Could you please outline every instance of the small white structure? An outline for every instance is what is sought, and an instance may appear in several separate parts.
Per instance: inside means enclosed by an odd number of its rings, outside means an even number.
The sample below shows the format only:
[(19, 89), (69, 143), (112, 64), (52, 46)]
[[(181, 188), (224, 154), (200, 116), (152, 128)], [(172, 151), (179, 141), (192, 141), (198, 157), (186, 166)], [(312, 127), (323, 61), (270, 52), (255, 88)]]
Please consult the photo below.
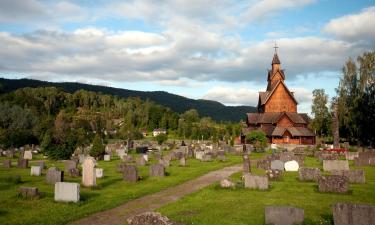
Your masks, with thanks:
[(97, 168), (95, 169), (96, 173), (96, 178), (103, 178), (104, 177), (104, 173), (102, 168)]
[(153, 136), (155, 137), (161, 134), (166, 134), (167, 133), (165, 129), (159, 129), (161, 128), (157, 129), (154, 129), (153, 132)]
[(104, 161), (110, 161), (111, 159), (111, 155), (104, 155)]
[(32, 160), (32, 152), (30, 149), (29, 151), (25, 151), (24, 154), (23, 158), (25, 159)]
[(80, 186), (78, 183), (60, 182), (56, 182), (55, 185), (54, 200), (60, 202), (79, 202), (80, 198)]
[(291, 161), (289, 161), (284, 164), (285, 171), (298, 171), (299, 169), (299, 165), (297, 161), (293, 160)]
[(31, 166), (31, 170), (30, 175), (33, 176), (41, 176), (42, 168), (39, 166)]

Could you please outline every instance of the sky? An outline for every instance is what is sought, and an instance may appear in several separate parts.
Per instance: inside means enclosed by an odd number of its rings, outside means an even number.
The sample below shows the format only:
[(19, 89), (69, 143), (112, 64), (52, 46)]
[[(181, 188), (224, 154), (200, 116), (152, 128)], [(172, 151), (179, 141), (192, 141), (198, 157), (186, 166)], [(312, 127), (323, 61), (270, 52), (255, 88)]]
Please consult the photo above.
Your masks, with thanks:
[(271, 66), (275, 42), (278, 47), (277, 51), (286, 76), (286, 83), (290, 90), (295, 92), (299, 112), (311, 113), (312, 90), (322, 87), (331, 99), (334, 95), (340, 78), (343, 65), (350, 57), (354, 59), (364, 51), (375, 51), (375, 1), (357, 0), (202, 0), (178, 0), (96, 1), (0, 0), (0, 77), (9, 78), (29, 78), (57, 82), (64, 81), (103, 85), (134, 90), (151, 91), (165, 91), (195, 99), (215, 100), (227, 105), (245, 105), (256, 106), (258, 99), (258, 92), (266, 90), (267, 80), (267, 71)]

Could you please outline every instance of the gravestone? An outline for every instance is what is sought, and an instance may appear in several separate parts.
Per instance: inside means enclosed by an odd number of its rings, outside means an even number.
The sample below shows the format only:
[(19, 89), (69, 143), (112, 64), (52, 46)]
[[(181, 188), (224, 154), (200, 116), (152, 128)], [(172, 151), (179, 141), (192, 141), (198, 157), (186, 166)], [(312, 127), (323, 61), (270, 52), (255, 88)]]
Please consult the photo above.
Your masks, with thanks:
[(334, 170), (330, 172), (332, 173), (330, 174), (334, 175), (338, 175), (347, 177), (349, 181), (349, 183), (361, 183), (361, 184), (365, 183), (365, 175), (364, 170), (345, 170), (337, 171), (339, 170)]
[(354, 160), (354, 159), (359, 157), (359, 152), (345, 152), (346, 161), (347, 160)]
[(257, 168), (263, 169), (266, 170), (271, 168), (271, 161), (268, 159), (259, 159), (257, 162)]
[(272, 161), (271, 162), (271, 169), (274, 170), (278, 170), (283, 171), (284, 169), (284, 161), (280, 160), (274, 160)]
[(319, 192), (327, 192), (342, 193), (346, 193), (348, 190), (348, 178), (344, 176), (335, 175), (332, 175), (328, 176), (322, 176), (318, 178), (318, 179)]
[(95, 166), (96, 162), (94, 158), (92, 157), (86, 157), (82, 165), (82, 182), (83, 186), (90, 187), (96, 186), (96, 175)]
[(166, 167), (169, 167), (170, 165), (170, 160), (166, 159), (160, 159), (159, 162), (159, 164), (163, 164), (165, 168)]
[(154, 158), (157, 162), (158, 161), (162, 158), (162, 154), (160, 153), (156, 153), (158, 152), (154, 153)]
[(134, 161), (133, 157), (130, 155), (125, 155), (121, 158), (122, 160), (123, 161), (127, 163), (130, 163)]
[(6, 157), (10, 158), (14, 158), (14, 153), (15, 155), (14, 150), (7, 150), (6, 153)]
[(269, 180), (280, 180), (282, 177), (282, 170), (272, 169), (268, 169), (270, 170), (266, 170), (266, 174)]
[(194, 157), (194, 153), (193, 149), (189, 148), (188, 151), (188, 153), (187, 154), (189, 158), (193, 158)]
[(300, 208), (293, 207), (287, 206), (266, 206), (265, 209), (265, 224), (284, 225), (288, 225), (299, 224), (303, 222), (304, 218), (304, 210)]
[(243, 158), (243, 173), (247, 173), (251, 172), (251, 165), (250, 160), (248, 156), (249, 155), (244, 155)]
[(349, 164), (347, 160), (323, 160), (323, 169), (324, 171), (341, 170), (349, 170)]
[(138, 174), (137, 167), (133, 165), (125, 165), (123, 169), (123, 179), (124, 181), (133, 182), (137, 182), (138, 180)]
[(136, 162), (137, 166), (145, 166), (146, 165), (146, 161), (144, 157), (142, 156), (141, 156), (137, 158)]
[(96, 174), (96, 178), (103, 178), (104, 176), (103, 168), (96, 168), (95, 170)]
[(11, 160), (4, 160), (3, 163), (3, 167), (6, 168), (11, 168)]
[(58, 202), (79, 202), (80, 198), (80, 186), (78, 183), (60, 182), (56, 182), (55, 185), (54, 196), (54, 200)]
[(298, 171), (299, 169), (299, 165), (297, 161), (293, 160), (291, 161), (289, 161), (284, 164), (285, 170), (286, 171)]
[(211, 162), (212, 160), (212, 155), (210, 154), (205, 154), (202, 156), (202, 160), (200, 161), (207, 162)]
[(358, 158), (355, 158), (354, 161), (354, 165), (357, 166), (374, 166), (375, 164), (375, 151), (370, 151), (372, 152), (360, 152)]
[(48, 169), (46, 176), (46, 183), (49, 184), (55, 184), (57, 182), (62, 182), (63, 180), (63, 178), (64, 172), (59, 170), (55, 167), (52, 167)]
[(20, 168), (28, 168), (28, 159), (24, 159), (20, 158), (18, 161), (18, 163), (17, 167)]
[(196, 151), (195, 154), (195, 158), (199, 160), (202, 160), (203, 158), (204, 152), (202, 151)]
[(23, 197), (29, 197), (33, 198), (35, 197), (39, 197), (39, 192), (37, 187), (20, 187), (19, 190), (19, 195), (21, 195)]
[(332, 206), (333, 217), (335, 225), (374, 225), (375, 223), (375, 205), (356, 204), (348, 203), (337, 203)]
[(104, 154), (104, 161), (110, 161), (111, 159), (111, 155), (106, 154), (105, 156)]
[(183, 156), (182, 158), (180, 158), (179, 162), (180, 160), (180, 166), (181, 166), (185, 167), (186, 165), (186, 160)]
[(78, 168), (77, 167), (77, 162), (73, 160), (66, 160), (64, 163), (64, 172), (66, 173), (70, 173), (70, 170)]
[(144, 154), (142, 155), (145, 161), (148, 162), (148, 155), (146, 154)]
[(220, 162), (226, 162), (227, 161), (227, 157), (224, 155), (218, 155), (217, 158)]
[(126, 165), (125, 163), (121, 163), (117, 165), (117, 172), (119, 172), (123, 173), (124, 169)]
[(32, 160), (32, 151), (30, 150), (28, 151), (24, 151), (24, 153), (23, 158), (28, 160)]
[(164, 177), (165, 175), (165, 169), (163, 165), (161, 164), (154, 164), (150, 166), (149, 171), (149, 175), (152, 177), (156, 177), (154, 176), (160, 177)]
[(313, 168), (301, 167), (299, 170), (299, 180), (302, 181), (317, 181), (320, 176), (321, 176), (321, 172), (319, 168)]
[(220, 187), (223, 188), (230, 188), (235, 187), (235, 184), (228, 179), (224, 179), (220, 181)]
[(30, 175), (33, 176), (41, 176), (41, 174), (42, 170), (40, 166), (31, 166), (31, 168)]
[(244, 184), (245, 188), (249, 188), (256, 189), (264, 190), (268, 189), (268, 178), (269, 177), (265, 176), (252, 175), (248, 173), (244, 175)]
[(47, 166), (45, 166), (45, 161), (38, 161), (37, 164), (40, 168), (41, 166), (41, 169), (43, 169)]
[(339, 160), (339, 155), (335, 153), (322, 153), (319, 157), (320, 162), (323, 162), (325, 160)]

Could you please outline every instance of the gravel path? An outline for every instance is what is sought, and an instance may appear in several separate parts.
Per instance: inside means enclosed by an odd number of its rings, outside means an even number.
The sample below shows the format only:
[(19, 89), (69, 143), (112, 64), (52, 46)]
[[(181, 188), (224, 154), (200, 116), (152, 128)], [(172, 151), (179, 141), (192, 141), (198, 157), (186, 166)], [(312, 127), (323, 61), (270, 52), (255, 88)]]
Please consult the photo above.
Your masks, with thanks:
[(226, 167), (222, 169), (210, 172), (202, 176), (173, 187), (164, 190), (153, 194), (147, 195), (138, 199), (132, 200), (124, 204), (109, 210), (96, 213), (69, 224), (71, 225), (117, 225), (124, 224), (129, 217), (148, 211), (152, 211), (165, 205), (176, 201), (182, 197), (205, 187), (206, 187), (231, 175), (242, 170), (242, 165), (236, 165), (234, 166)]

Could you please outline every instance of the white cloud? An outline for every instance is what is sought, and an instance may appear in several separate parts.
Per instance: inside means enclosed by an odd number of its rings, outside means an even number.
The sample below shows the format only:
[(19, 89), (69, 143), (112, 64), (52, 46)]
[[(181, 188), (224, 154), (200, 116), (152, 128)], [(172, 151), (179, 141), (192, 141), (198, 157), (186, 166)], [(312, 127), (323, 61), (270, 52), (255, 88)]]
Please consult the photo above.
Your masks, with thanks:
[(331, 34), (339, 38), (344, 40), (355, 41), (365, 41), (369, 42), (373, 44), (375, 43), (375, 7), (365, 8), (362, 12), (356, 14), (352, 14), (337, 18), (331, 20), (323, 29), (324, 32)]
[(258, 99), (258, 92), (257, 90), (253, 90), (246, 88), (234, 88), (221, 86), (217, 86), (210, 89), (203, 95), (202, 99), (213, 100), (218, 101), (227, 105), (253, 105), (251, 106), (257, 105)]

